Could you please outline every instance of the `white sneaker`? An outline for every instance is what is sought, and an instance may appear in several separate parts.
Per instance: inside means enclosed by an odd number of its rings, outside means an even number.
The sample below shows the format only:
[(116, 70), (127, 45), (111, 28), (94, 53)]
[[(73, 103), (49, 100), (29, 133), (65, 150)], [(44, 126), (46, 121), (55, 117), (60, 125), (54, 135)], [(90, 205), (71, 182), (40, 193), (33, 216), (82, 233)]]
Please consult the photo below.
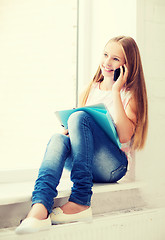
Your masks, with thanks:
[(90, 206), (89, 208), (85, 210), (78, 213), (72, 214), (67, 214), (63, 213), (62, 209), (61, 208), (57, 208), (53, 209), (52, 213), (50, 215), (51, 220), (52, 224), (57, 224), (73, 222), (82, 221), (91, 221), (92, 219), (92, 210)]
[(48, 218), (44, 220), (40, 220), (32, 217), (27, 218), (21, 222), (21, 224), (16, 228), (15, 233), (18, 234), (22, 234), (38, 232), (38, 231), (45, 230), (49, 229), (51, 225), (51, 221), (50, 216)]

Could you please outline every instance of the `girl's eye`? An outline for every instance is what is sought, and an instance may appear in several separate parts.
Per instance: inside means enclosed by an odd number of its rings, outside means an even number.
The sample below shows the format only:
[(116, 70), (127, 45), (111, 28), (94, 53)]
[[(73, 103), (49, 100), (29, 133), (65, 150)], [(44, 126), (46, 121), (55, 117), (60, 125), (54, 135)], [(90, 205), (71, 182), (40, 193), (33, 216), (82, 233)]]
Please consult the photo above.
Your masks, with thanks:
[(119, 61), (119, 59), (118, 58), (114, 58), (115, 61)]
[(104, 53), (104, 56), (107, 57), (109, 55), (106, 53)]

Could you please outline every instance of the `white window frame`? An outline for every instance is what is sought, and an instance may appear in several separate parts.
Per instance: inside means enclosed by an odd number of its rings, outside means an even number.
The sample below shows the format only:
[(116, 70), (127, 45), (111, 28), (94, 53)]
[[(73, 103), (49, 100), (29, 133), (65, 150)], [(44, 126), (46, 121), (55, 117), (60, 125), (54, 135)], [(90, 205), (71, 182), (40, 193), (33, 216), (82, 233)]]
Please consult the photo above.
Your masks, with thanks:
[[(35, 181), (38, 174), (38, 168), (28, 169), (24, 168), (26, 169), (20, 169), (4, 170), (0, 170), (0, 184), (4, 183), (25, 182), (30, 181), (28, 182)], [(78, 34), (79, 28), (79, 0), (75, 0), (77, 1), (77, 28), (76, 45), (76, 81), (76, 85), (75, 100), (75, 104), (77, 107), (78, 103), (78, 44), (79, 32)], [(65, 176), (65, 172), (64, 170), (64, 174)], [(41, 160), (42, 162), (42, 159)]]

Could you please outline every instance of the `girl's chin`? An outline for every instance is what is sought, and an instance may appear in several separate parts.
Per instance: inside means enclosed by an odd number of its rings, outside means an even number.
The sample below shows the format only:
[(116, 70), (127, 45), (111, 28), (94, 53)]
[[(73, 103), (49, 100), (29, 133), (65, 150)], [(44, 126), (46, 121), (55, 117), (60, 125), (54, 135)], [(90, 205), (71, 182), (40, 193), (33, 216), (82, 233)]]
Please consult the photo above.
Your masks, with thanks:
[(112, 71), (104, 70), (106, 69), (101, 69), (102, 71), (103, 76), (113, 76), (114, 75), (114, 71), (110, 70)]
[(114, 76), (114, 72), (108, 72), (102, 71), (102, 75), (105, 77), (113, 78)]

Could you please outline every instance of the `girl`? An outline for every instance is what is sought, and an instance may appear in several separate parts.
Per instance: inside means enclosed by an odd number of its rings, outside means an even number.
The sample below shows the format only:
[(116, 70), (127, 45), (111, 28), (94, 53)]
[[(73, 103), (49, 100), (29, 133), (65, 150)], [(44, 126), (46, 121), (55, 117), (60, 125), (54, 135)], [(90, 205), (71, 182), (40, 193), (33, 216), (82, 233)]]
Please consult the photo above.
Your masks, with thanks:
[[(43, 161), (39, 170), (39, 174), (35, 184), (32, 199), (32, 207), (27, 217), (16, 230), (17, 233), (23, 233), (36, 231), (50, 227), (51, 223), (56, 224), (92, 218), (91, 201), (93, 182), (104, 183), (111, 183), (120, 180), (126, 173), (129, 159), (133, 150), (143, 148), (147, 135), (148, 119), (147, 98), (146, 89), (141, 61), (139, 52), (136, 42), (130, 37), (120, 36), (110, 40), (106, 45), (104, 49), (99, 67), (92, 81), (80, 98), (79, 106), (91, 105), (99, 103), (104, 103), (108, 109), (114, 121), (119, 138), (122, 145), (121, 149), (114, 145), (107, 135), (86, 112), (80, 111), (73, 113), (68, 120), (68, 129), (61, 134), (55, 134), (49, 141)], [(71, 178), (73, 185), (70, 197), (67, 203), (59, 208), (52, 209), (54, 203), (54, 199), (57, 195), (57, 189), (62, 173), (64, 166), (71, 171)], [(114, 70), (120, 67), (120, 74), (118, 79), (114, 82)]]

